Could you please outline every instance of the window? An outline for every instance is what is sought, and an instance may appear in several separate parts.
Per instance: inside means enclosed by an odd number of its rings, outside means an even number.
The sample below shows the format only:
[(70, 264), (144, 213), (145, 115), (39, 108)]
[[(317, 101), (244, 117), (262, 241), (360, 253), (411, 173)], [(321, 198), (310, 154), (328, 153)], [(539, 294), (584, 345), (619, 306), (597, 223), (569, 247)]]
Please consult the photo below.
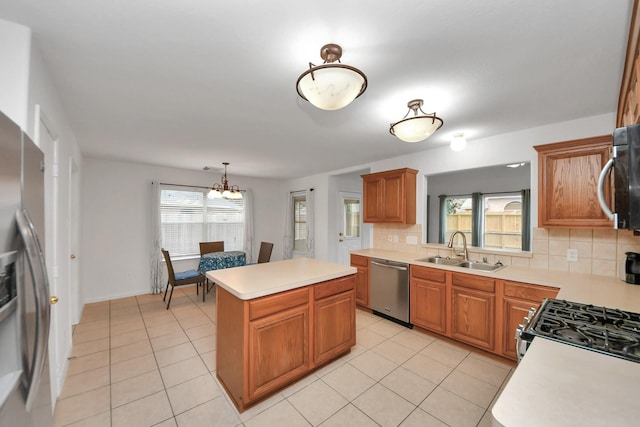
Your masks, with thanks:
[(307, 244), (307, 226), (306, 203), (306, 196), (299, 194), (293, 194), (293, 223), (294, 231), (293, 235), (294, 241), (294, 246), (293, 250), (296, 252), (306, 252)]
[(472, 200), (471, 196), (453, 196), (445, 198), (446, 211), (446, 215), (444, 218), (444, 243), (447, 243), (454, 232), (459, 231), (463, 232), (468, 242), (472, 242)]
[(528, 204), (529, 191), (525, 190), (521, 192), (487, 194), (475, 193), (471, 195), (449, 196), (440, 196), (441, 202), (440, 224), (441, 230), (440, 243), (447, 243), (454, 232), (459, 231), (464, 233), (470, 246), (492, 249), (519, 250), (529, 250), (528, 217), (529, 219)]
[(163, 247), (170, 252), (172, 256), (199, 256), (199, 243), (203, 241), (214, 241), (223, 240), (225, 244), (225, 250), (242, 250), (244, 245), (244, 224), (245, 220), (244, 199), (234, 200), (207, 198), (208, 190), (195, 188), (168, 186), (161, 186), (160, 203), (162, 242)]
[(518, 193), (511, 194), (484, 195), (483, 200), (482, 233), (481, 246), (485, 248), (489, 248), (519, 250), (522, 248), (522, 196)]
[(356, 199), (343, 199), (343, 220), (344, 228), (342, 231), (344, 237), (351, 237), (356, 238), (360, 237), (360, 221), (361, 223), (360, 215), (360, 200)]

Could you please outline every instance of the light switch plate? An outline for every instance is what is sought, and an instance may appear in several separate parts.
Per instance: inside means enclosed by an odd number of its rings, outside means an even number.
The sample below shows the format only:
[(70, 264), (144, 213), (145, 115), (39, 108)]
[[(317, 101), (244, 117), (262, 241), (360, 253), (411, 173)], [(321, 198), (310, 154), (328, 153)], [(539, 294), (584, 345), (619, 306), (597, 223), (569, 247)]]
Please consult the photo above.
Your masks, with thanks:
[(578, 250), (576, 249), (567, 249), (567, 261), (572, 262), (577, 262), (578, 260)]
[(417, 237), (415, 236), (406, 236), (406, 244), (413, 244), (413, 245), (417, 244)]

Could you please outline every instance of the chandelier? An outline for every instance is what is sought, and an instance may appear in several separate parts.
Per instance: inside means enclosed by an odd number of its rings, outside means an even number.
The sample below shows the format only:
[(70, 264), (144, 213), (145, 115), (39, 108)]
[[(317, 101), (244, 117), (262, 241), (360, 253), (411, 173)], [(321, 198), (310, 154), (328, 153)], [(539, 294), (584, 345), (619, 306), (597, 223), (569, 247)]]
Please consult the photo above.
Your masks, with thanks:
[(221, 179), (221, 183), (214, 183), (211, 189), (208, 194), (209, 197), (214, 198), (237, 199), (242, 199), (243, 197), (241, 191), (238, 186), (234, 185), (229, 185), (227, 177), (227, 166), (230, 164), (227, 162), (223, 162), (224, 168), (224, 174)]
[[(413, 143), (421, 141), (429, 137), (443, 125), (443, 120), (436, 116), (436, 113), (428, 114), (424, 113), (421, 108), (423, 101), (422, 99), (415, 99), (408, 102), (407, 106), (409, 110), (402, 120), (391, 124), (389, 130), (391, 134), (406, 142)], [(407, 117), (412, 110), (415, 116)], [(422, 113), (420, 116), (418, 112)]]
[(325, 63), (317, 66), (309, 62), (309, 69), (302, 73), (297, 80), (296, 87), (299, 96), (318, 108), (325, 110), (337, 110), (346, 106), (363, 93), (367, 87), (367, 79), (364, 73), (358, 69), (351, 66), (340, 63), (342, 48), (336, 44), (327, 44), (321, 48), (320, 54)]

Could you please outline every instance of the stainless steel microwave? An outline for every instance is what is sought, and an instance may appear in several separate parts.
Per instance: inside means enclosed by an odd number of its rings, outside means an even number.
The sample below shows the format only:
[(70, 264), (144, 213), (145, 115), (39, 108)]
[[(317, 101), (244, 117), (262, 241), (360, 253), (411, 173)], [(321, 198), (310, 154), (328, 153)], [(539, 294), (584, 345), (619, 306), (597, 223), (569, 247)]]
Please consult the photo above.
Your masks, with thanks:
[[(625, 229), (640, 230), (640, 123), (615, 129), (613, 133), (613, 155), (601, 172), (598, 184), (598, 199), (603, 211), (614, 223), (615, 229)], [(613, 209), (608, 206), (604, 196), (604, 187), (608, 171), (612, 170), (614, 186), (614, 204)]]

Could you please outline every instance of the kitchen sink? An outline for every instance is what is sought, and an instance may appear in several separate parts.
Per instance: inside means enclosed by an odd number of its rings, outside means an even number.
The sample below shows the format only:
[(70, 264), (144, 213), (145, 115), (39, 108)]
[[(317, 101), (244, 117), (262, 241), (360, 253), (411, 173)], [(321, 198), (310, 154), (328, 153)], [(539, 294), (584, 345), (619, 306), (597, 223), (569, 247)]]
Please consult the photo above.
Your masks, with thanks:
[(425, 262), (443, 265), (457, 266), (461, 263), (461, 259), (455, 259), (436, 256), (432, 257), (425, 257), (427, 258), (416, 259), (416, 261)]
[(464, 261), (460, 262), (457, 266), (461, 267), (466, 268), (484, 271), (496, 271), (505, 267), (502, 263), (499, 262), (495, 264), (493, 264), (477, 261), (473, 261)]
[(501, 262), (494, 264), (484, 262), (469, 260), (467, 261), (445, 257), (435, 256), (417, 259), (415, 261), (431, 263), (435, 264), (444, 265), (454, 266), (476, 270), (492, 272), (497, 271), (505, 267)]

